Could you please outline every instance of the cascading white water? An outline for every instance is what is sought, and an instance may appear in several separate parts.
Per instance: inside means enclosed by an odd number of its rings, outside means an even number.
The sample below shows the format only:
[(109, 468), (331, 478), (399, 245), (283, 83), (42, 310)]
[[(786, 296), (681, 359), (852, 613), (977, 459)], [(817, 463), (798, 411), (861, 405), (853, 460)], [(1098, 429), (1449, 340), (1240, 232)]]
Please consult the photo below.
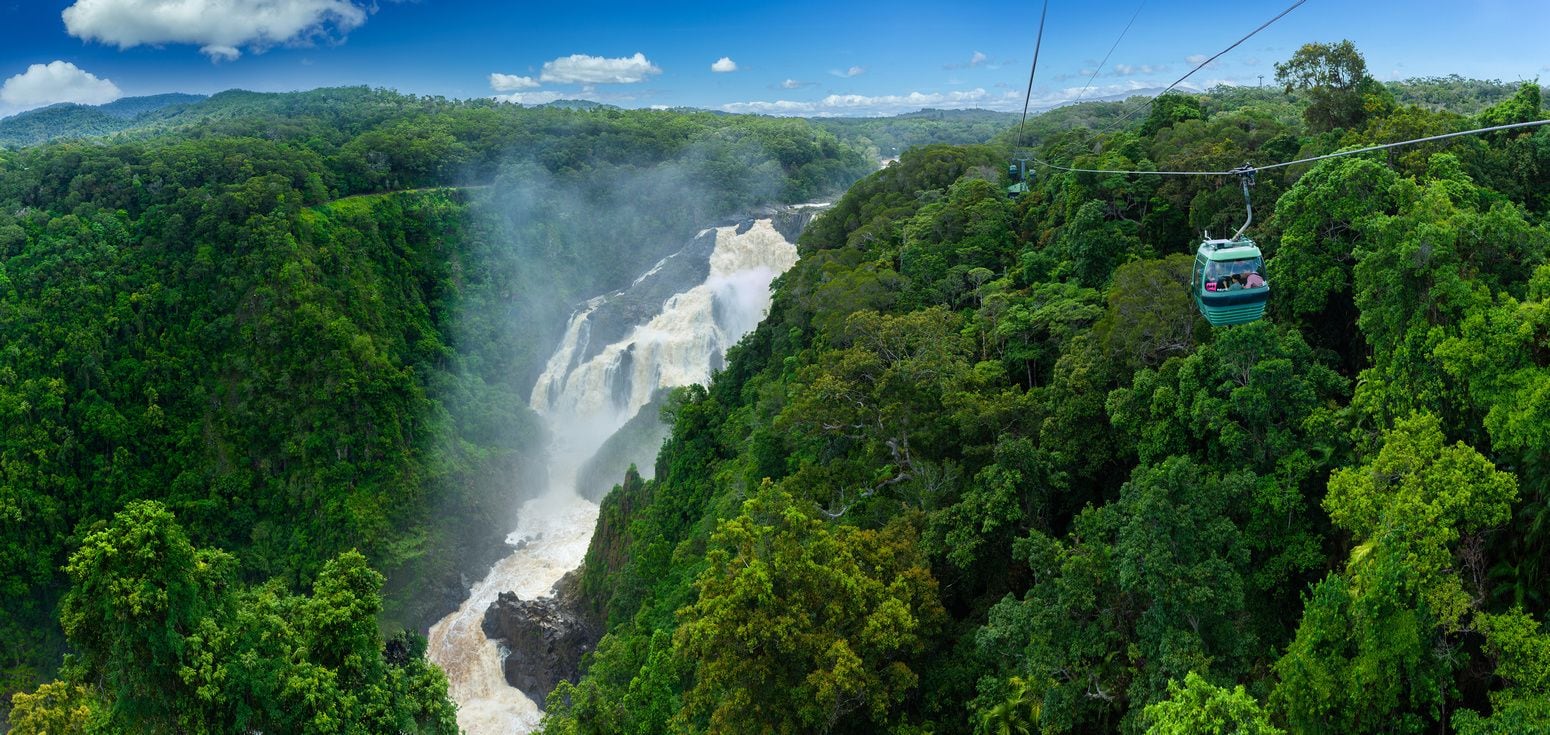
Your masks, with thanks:
[[(592, 314), (610, 298), (592, 298), (570, 318), (564, 338), (534, 387), (530, 404), (546, 420), (551, 436), (548, 491), (522, 506), (517, 527), (506, 540), (518, 548), (489, 571), (459, 608), (430, 629), (428, 656), (447, 673), (461, 728), (471, 735), (529, 733), (541, 719), (541, 707), (507, 684), (502, 671), (502, 652), (481, 630), (485, 611), (503, 590), (514, 592), (523, 600), (545, 596), (562, 575), (580, 565), (596, 521), (598, 507), (576, 493), (577, 469), (661, 388), (709, 382), (713, 359), (758, 325), (770, 307), (770, 281), (796, 263), (796, 248), (775, 229), (770, 219), (760, 219), (740, 234), (737, 227), (718, 227), (706, 282), (668, 298), (657, 315), (578, 365), (578, 357), (588, 354)], [(661, 268), (666, 258), (635, 283)]]

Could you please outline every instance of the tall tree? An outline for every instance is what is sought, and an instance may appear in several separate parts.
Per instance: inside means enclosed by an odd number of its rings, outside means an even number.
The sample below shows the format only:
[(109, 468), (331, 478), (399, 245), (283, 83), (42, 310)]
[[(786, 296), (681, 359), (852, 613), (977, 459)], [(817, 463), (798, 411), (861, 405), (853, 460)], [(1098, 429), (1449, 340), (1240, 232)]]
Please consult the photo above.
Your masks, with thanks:
[(1299, 48), (1290, 59), (1275, 65), (1277, 82), (1285, 85), (1286, 92), (1305, 91), (1312, 101), (1304, 112), (1304, 118), (1312, 129), (1319, 131), (1355, 127), (1367, 119), (1369, 112), (1365, 106), (1363, 91), (1369, 79), (1365, 60), (1350, 40), (1344, 40), (1338, 43), (1308, 43)]
[(744, 504), (742, 514), (719, 525), (710, 542), (707, 567), (695, 583), (700, 597), (683, 612), (684, 620), (675, 637), (675, 650), (692, 666), (694, 685), (689, 689), (679, 721), (689, 732), (726, 733), (760, 732), (777, 733), (856, 731), (883, 727), (895, 717), (895, 707), (918, 685), (919, 675), (909, 663), (941, 623), (943, 612), (937, 600), (936, 586), (915, 543), (916, 532), (906, 515), (877, 532), (843, 525), (832, 530), (769, 483)]
[(88, 536), (67, 567), (74, 584), (63, 600), (62, 618), (67, 635), (83, 654), (81, 666), (66, 671), (66, 678), (18, 699), (20, 721), (45, 730), (54, 722), (83, 723), (106, 717), (112, 729), (148, 733), (282, 732), (455, 733), (455, 708), (447, 698), (445, 676), (423, 660), (423, 645), (400, 640), (402, 654), (389, 663), (378, 626), (383, 578), (355, 551), (325, 563), (310, 597), (292, 596), (275, 583), (248, 590), (235, 589), (232, 558), (222, 552), (196, 549), (168, 510), (157, 502), (137, 501), (115, 516), (112, 523)]
[(1342, 574), (1332, 574), (1310, 592), (1295, 640), (1274, 667), (1280, 681), (1271, 700), (1295, 730), (1308, 733), (1423, 732), (1442, 718), (1452, 675), (1463, 657), (1459, 637), (1482, 598), (1479, 586), (1485, 572), (1477, 552), (1482, 533), (1507, 521), (1516, 490), (1515, 480), (1464, 443), (1447, 445), (1437, 418), (1422, 413), (1399, 421), (1384, 437), (1383, 447), (1369, 463), (1333, 474), (1325, 504), (1335, 524), (1352, 532), (1355, 544)]

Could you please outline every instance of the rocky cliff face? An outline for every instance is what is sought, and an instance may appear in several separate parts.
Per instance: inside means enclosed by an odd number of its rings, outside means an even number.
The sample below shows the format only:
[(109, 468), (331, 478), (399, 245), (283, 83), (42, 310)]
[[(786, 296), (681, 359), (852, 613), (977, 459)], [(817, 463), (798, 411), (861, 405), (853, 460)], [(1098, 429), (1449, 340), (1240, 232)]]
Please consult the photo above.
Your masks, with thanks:
[(805, 204), (781, 208), (771, 213), (772, 222), (775, 228), (792, 243), (796, 243), (800, 234), (813, 219), (831, 206), (825, 202), (824, 204)]
[(713, 230), (706, 230), (678, 251), (662, 259), (649, 271), (626, 288), (607, 295), (604, 300), (588, 317), (586, 344), (572, 356), (571, 369), (595, 357), (607, 346), (621, 340), (633, 329), (658, 313), (667, 299), (704, 281), (710, 271), (709, 258), (717, 240)]
[(503, 664), (504, 675), (509, 684), (540, 705), (561, 680), (578, 680), (581, 656), (594, 648), (601, 636), (601, 626), (584, 611), (576, 590), (577, 572), (571, 572), (557, 582), (550, 596), (535, 600), (519, 600), (514, 593), (502, 593), (487, 610), (483, 622), (483, 629), (487, 637), (498, 642), (505, 653)]

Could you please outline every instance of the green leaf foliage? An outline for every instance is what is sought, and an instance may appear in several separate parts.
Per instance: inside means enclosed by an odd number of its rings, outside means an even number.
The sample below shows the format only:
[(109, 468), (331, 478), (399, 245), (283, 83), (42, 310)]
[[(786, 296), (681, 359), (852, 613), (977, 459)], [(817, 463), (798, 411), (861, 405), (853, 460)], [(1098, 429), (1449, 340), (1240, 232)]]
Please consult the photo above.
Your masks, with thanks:
[(141, 501), (132, 503), (106, 527), (89, 535), (70, 560), (71, 588), (62, 602), (64, 630), (83, 657), (69, 678), (16, 697), (14, 715), (22, 731), (82, 727), (103, 719), (110, 731), (177, 732), (279, 731), (286, 732), (456, 732), (455, 708), (447, 698), (445, 677), (421, 657), (423, 645), (390, 662), (378, 627), (383, 577), (369, 568), (361, 554), (349, 551), (326, 563), (308, 597), (290, 596), (278, 582), (242, 590), (234, 584), (231, 556), (194, 548), (170, 512), (158, 503)]
[[(604, 500), (580, 588), (607, 630), (580, 677), (551, 694), (542, 731), (570, 735), (722, 732), (933, 733), (1522, 733), (1544, 731), (1550, 528), (1549, 131), (1506, 131), (1263, 171), (1249, 194), (1273, 292), (1266, 321), (1213, 329), (1196, 313), (1190, 279), (1199, 237), (1241, 226), (1244, 193), (1230, 177), (1119, 174), (1260, 165), (1543, 116), (1540, 88), (1443, 78), (1378, 85), (1350, 43), (1306, 45), (1278, 68), (1281, 89), (1225, 88), (1156, 100), (1144, 121), (1126, 118), (1136, 103), (1090, 102), (1035, 116), (1021, 132), (996, 113), (929, 111), (899, 120), (818, 122), (592, 106), (535, 108), (349, 88), (280, 95), (234, 92), (145, 111), (111, 137), (0, 152), (0, 677), (16, 732), (439, 732), (455, 727), (444, 684), (414, 636), (378, 632), (422, 625), (462, 591), (458, 575), (500, 552), (514, 479), (528, 477), (545, 440), (525, 398), (573, 304), (622, 286), (707, 224), (766, 203), (828, 196), (872, 169), (863, 152), (897, 159), (859, 180), (800, 236), (800, 262), (776, 281), (772, 311), (707, 384), (673, 390), (659, 408), (672, 427), (649, 481), (633, 471)], [(1007, 159), (1034, 156), (1083, 173), (1032, 164), (1026, 192), (1008, 196)]]
[[(777, 282), (770, 318), (728, 355), (726, 371), (668, 402), (674, 428), (649, 482), (631, 476), (608, 498), (586, 570), (610, 628), (579, 682), (552, 696), (544, 732), (1244, 733), (1536, 732), (1544, 718), (1538, 666), (1546, 607), (1547, 480), (1543, 408), (1546, 201), (1538, 188), (1540, 134), (1462, 139), (1263, 172), (1250, 194), (1273, 293), (1268, 320), (1214, 329), (1198, 316), (1189, 285), (1200, 231), (1230, 232), (1244, 221), (1242, 193), (1233, 180), (1103, 173), (1121, 170), (1220, 170), (1465, 129), (1474, 114), (1517, 120), (1533, 106), (1530, 93), (1430, 79), (1378, 86), (1353, 46), (1308, 46), (1284, 66), (1293, 92), (1236, 88), (1157, 100), (1147, 121), (1097, 134), (1125, 108), (1087, 103), (1029, 120), (1038, 159), (1099, 173), (1034, 168), (1027, 192), (1004, 196), (1007, 148), (922, 146), (858, 183), (802, 234), (800, 262)], [(890, 595), (931, 588), (942, 615), (891, 650), (862, 646), (866, 622), (895, 609)], [(910, 552), (871, 562), (852, 543)]]
[(1182, 686), (1175, 682), (1169, 682), (1169, 699), (1147, 706), (1145, 713), (1148, 735), (1283, 735), (1284, 731), (1272, 725), (1268, 716), (1258, 702), (1249, 695), (1241, 685), (1230, 690), (1215, 686), (1191, 671), (1186, 677)]
[(1273, 699), (1294, 728), (1310, 732), (1425, 731), (1430, 723), (1441, 719), (1462, 631), (1472, 623), (1481, 591), (1468, 589), (1483, 572), (1474, 545), (1483, 532), (1506, 521), (1517, 490), (1514, 476), (1497, 470), (1488, 460), (1463, 443), (1446, 445), (1437, 418), (1422, 413), (1403, 420), (1384, 436), (1383, 448), (1370, 463), (1333, 474), (1325, 504), (1334, 523), (1352, 533), (1355, 545), (1343, 570), (1317, 585), (1308, 599), (1297, 635), (1276, 667), (1280, 680)]
[(944, 616), (936, 598), (936, 585), (914, 544), (916, 533), (905, 516), (877, 532), (842, 525), (834, 534), (787, 495), (768, 485), (746, 502), (740, 516), (717, 525), (707, 556), (708, 566), (694, 582), (699, 598), (680, 612), (683, 620), (674, 637), (674, 651), (694, 672), (695, 686), (687, 691), (677, 727), (686, 732), (730, 733), (761, 729), (785, 733), (830, 731), (852, 722), (886, 726), (894, 709), (918, 684), (919, 676), (910, 666)]
[[(531, 383), (574, 302), (622, 286), (707, 224), (766, 204), (820, 198), (871, 170), (858, 151), (806, 122), (687, 112), (555, 109), (406, 96), (382, 90), (334, 89), (279, 95), (236, 92), (125, 111), (133, 124), (113, 138), (31, 146), (0, 156), (0, 701), (50, 678), (69, 645), (57, 617), (71, 551), (123, 509), (150, 499), (176, 515), (189, 543), (210, 555), (162, 571), (209, 566), (235, 591), (278, 579), (286, 589), (309, 589), (341, 554), (355, 550), (388, 576), (371, 616), (387, 630), (426, 627), (466, 590), (461, 577), (502, 553), (506, 525), (545, 444), (538, 419), (527, 407)], [(135, 639), (80, 629), (81, 636), (107, 635), (92, 662), (127, 692), (113, 706), (142, 710), (140, 674), (161, 676), (184, 644), (160, 635)], [(138, 583), (143, 593), (112, 595), (185, 637), (206, 614), (186, 585), (216, 584), (202, 574)], [(280, 689), (264, 695), (265, 707), (280, 706)]]

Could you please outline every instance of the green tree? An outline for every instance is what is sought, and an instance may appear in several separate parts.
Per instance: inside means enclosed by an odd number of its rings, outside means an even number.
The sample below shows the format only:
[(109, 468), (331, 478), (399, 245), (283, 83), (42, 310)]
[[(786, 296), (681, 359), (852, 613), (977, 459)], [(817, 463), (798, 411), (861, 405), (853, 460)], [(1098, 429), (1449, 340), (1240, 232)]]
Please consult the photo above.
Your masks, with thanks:
[(1164, 697), (1169, 682), (1193, 670), (1210, 670), (1232, 676), (1243, 675), (1257, 646), (1246, 598), (1252, 548), (1232, 513), (1238, 500), (1250, 494), (1251, 478), (1243, 473), (1215, 477), (1184, 457), (1173, 457), (1156, 467), (1139, 467), (1116, 505), (1120, 523), (1113, 547), (1120, 592), (1134, 597), (1140, 613), (1134, 624), (1135, 649), (1140, 658), (1137, 675), (1126, 692), (1135, 715), (1141, 706)]
[(1206, 117), (1199, 97), (1175, 93), (1168, 93), (1154, 98), (1149, 114), (1141, 129), (1141, 135), (1149, 137), (1164, 128), (1186, 120), (1201, 119)]
[(745, 503), (741, 515), (719, 524), (710, 541), (706, 567), (695, 583), (699, 598), (682, 612), (683, 621), (674, 638), (675, 652), (693, 667), (693, 685), (687, 692), (677, 724), (691, 732), (723, 733), (748, 732), (795, 733), (885, 726), (897, 717), (896, 708), (920, 681), (910, 663), (942, 623), (943, 611), (937, 600), (936, 584), (915, 545), (915, 531), (909, 517), (900, 517), (879, 532), (842, 525), (832, 530), (773, 485), (767, 485)]
[(1364, 85), (1369, 79), (1365, 60), (1350, 40), (1344, 40), (1336, 44), (1308, 43), (1299, 48), (1289, 60), (1275, 64), (1277, 82), (1285, 85), (1286, 92), (1305, 91), (1312, 100), (1303, 115), (1309, 126), (1316, 131), (1356, 127), (1366, 120), (1369, 114), (1363, 97)]
[(1143, 718), (1147, 724), (1146, 735), (1284, 735), (1284, 731), (1272, 725), (1268, 715), (1254, 698), (1240, 685), (1230, 690), (1215, 686), (1194, 672), (1189, 672), (1181, 686), (1178, 682), (1169, 682), (1169, 698), (1147, 706)]
[(1496, 663), (1496, 674), (1506, 686), (1490, 694), (1492, 713), (1487, 718), (1472, 710), (1461, 710), (1453, 716), (1452, 725), (1460, 735), (1507, 735), (1511, 733), (1541, 732), (1550, 730), (1550, 633), (1519, 608), (1500, 615), (1478, 614), (1474, 622), (1486, 639), (1486, 649)]
[(1021, 372), (1028, 388), (1047, 382), (1056, 361), (1073, 338), (1088, 331), (1103, 313), (1100, 292), (1065, 283), (1040, 283), (1032, 286), (1026, 295), (1001, 298), (1005, 305), (999, 316), (987, 329), (994, 344), (999, 350), (1009, 373), (1014, 378)]
[(1295, 730), (1314, 733), (1420, 732), (1441, 718), (1451, 675), (1459, 663), (1459, 636), (1480, 599), (1480, 590), (1471, 588), (1484, 572), (1470, 551), (1483, 532), (1506, 521), (1517, 490), (1514, 478), (1462, 443), (1446, 445), (1438, 419), (1422, 413), (1402, 420), (1384, 436), (1383, 447), (1367, 465), (1337, 471), (1331, 478), (1325, 504), (1335, 525), (1350, 531), (1356, 544), (1342, 574), (1332, 574), (1315, 587), (1306, 603), (1297, 636), (1275, 667), (1280, 680), (1271, 701)]
[(1279, 244), (1267, 264), (1269, 280), (1276, 285), (1272, 311), (1293, 318), (1311, 341), (1348, 356), (1362, 352), (1353, 285), (1353, 268), (1360, 254), (1370, 247), (1363, 224), (1372, 218), (1393, 213), (1397, 205), (1392, 190), (1398, 178), (1391, 169), (1364, 158), (1343, 158), (1321, 163), (1305, 174), (1276, 202), (1271, 227), (1280, 231)]
[(158, 503), (142, 501), (129, 504), (110, 525), (87, 536), (67, 567), (73, 586), (62, 602), (61, 618), (66, 634), (81, 651), (89, 668), (103, 673), (112, 696), (114, 721), (125, 723), (143, 723), (159, 730), (173, 730), (177, 725), (217, 719), (208, 696), (186, 679), (185, 671), (208, 642), (205, 620), (230, 614), (233, 559), (224, 553), (195, 550), (171, 513)]
[(88, 688), (80, 684), (64, 681), (55, 681), (41, 685), (33, 693), (19, 692), (14, 695), (8, 721), (12, 735), (85, 735), (103, 728), (103, 704)]
[(1014, 676), (1006, 682), (1004, 698), (984, 712), (976, 726), (976, 733), (980, 735), (1034, 735), (1039, 725), (1041, 706), (1039, 694), (1024, 678)]
[(20, 722), (93, 721), (99, 696), (113, 729), (140, 732), (221, 732), (257, 730), (287, 732), (456, 732), (455, 708), (447, 698), (445, 676), (423, 660), (423, 644), (408, 647), (398, 661), (388, 663), (378, 625), (383, 577), (368, 567), (362, 554), (350, 551), (325, 564), (309, 598), (288, 595), (275, 583), (249, 590), (233, 589), (230, 556), (194, 548), (170, 512), (158, 503), (137, 500), (116, 516), (111, 524), (89, 535), (70, 561), (72, 587), (64, 599), (62, 617), (67, 634), (84, 655), (81, 670), (18, 700)]
[(957, 314), (936, 306), (895, 316), (863, 311), (849, 316), (842, 340), (795, 376), (802, 387), (776, 421), (777, 427), (788, 430), (797, 469), (786, 483), (789, 490), (821, 503), (835, 517), (918, 474), (920, 460), (932, 459), (949, 446), (945, 399), (972, 377)]
[[(1363, 372), (1355, 401), (1379, 426), (1418, 409), (1444, 416), (1450, 427), (1475, 427), (1474, 410), (1462, 388), (1449, 379), (1436, 354), (1469, 312), (1488, 305), (1492, 291), (1523, 294), (1534, 266), (1543, 261), (1549, 239), (1543, 229), (1532, 226), (1514, 205), (1488, 202), (1480, 189), (1459, 169), (1456, 157), (1440, 153), (1432, 158), (1433, 179), (1425, 182), (1399, 181), (1391, 190), (1398, 203), (1395, 214), (1370, 217), (1360, 225), (1366, 244), (1353, 271), (1359, 326), (1373, 352), (1372, 367)], [(1463, 436), (1477, 441), (1484, 438), (1469, 432)]]
[(1520, 84), (1517, 91), (1509, 98), (1480, 112), (1478, 119), (1483, 126), (1496, 126), (1535, 121), (1541, 118), (1542, 90), (1537, 82), (1524, 81)]
[(979, 684), (979, 696), (970, 705), (972, 717), (980, 719), (1004, 703), (1008, 692), (994, 680), (1017, 677), (1030, 682), (1043, 682), (1039, 724), (1045, 731), (1064, 732), (1083, 729), (1114, 730), (1123, 715), (1139, 652), (1135, 647), (1134, 621), (1142, 603), (1121, 589), (1113, 540), (1117, 531), (1118, 514), (1110, 507), (1088, 508), (1075, 517), (1069, 542), (1034, 531), (1017, 543), (1013, 554), (1030, 568), (1041, 571), (1022, 598), (1009, 594), (989, 609), (986, 623), (974, 633), (976, 648), (991, 669)]
[(1107, 290), (1107, 310), (1093, 330), (1109, 358), (1132, 370), (1159, 365), (1170, 357), (1189, 353), (1195, 343), (1195, 329), (1198, 315), (1190, 296), (1189, 285), (1193, 260), (1187, 255), (1173, 255), (1161, 260), (1132, 261), (1116, 269), (1111, 286)]
[(1550, 578), (1550, 462), (1550, 400), (1550, 368), (1545, 365), (1543, 336), (1550, 328), (1550, 266), (1541, 265), (1531, 279), (1527, 299), (1522, 302), (1505, 293), (1498, 294), (1494, 306), (1472, 311), (1463, 321), (1459, 334), (1440, 345), (1436, 352), (1449, 376), (1467, 389), (1474, 405), (1486, 408), (1483, 423), (1495, 452), (1516, 469), (1522, 483), (1523, 501), (1516, 510), (1515, 532), (1497, 540), (1506, 553), (1497, 555), (1504, 573), (1493, 594), (1514, 604), (1542, 606), (1546, 601), (1545, 579)]

